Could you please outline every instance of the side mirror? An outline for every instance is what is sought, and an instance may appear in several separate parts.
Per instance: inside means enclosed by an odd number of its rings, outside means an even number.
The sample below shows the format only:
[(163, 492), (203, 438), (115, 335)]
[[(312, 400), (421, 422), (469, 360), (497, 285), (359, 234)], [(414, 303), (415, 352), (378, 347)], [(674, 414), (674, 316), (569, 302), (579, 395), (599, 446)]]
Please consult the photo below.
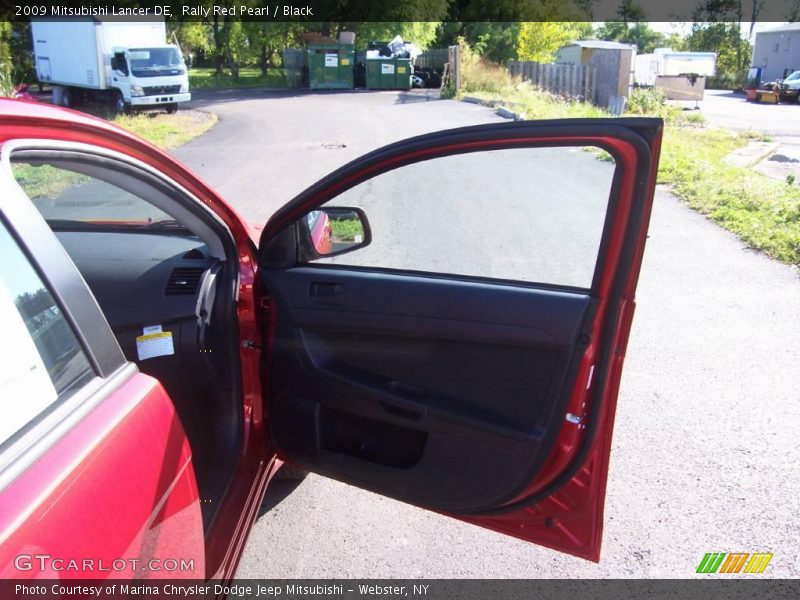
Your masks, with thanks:
[(297, 221), (298, 235), (298, 257), (301, 262), (308, 262), (316, 259), (336, 256), (362, 248), (370, 244), (371, 240), (371, 231), (366, 215), (362, 209), (349, 207), (323, 207), (308, 213)]
[(118, 64), (116, 55), (111, 57), (110, 65), (112, 70), (118, 70)]

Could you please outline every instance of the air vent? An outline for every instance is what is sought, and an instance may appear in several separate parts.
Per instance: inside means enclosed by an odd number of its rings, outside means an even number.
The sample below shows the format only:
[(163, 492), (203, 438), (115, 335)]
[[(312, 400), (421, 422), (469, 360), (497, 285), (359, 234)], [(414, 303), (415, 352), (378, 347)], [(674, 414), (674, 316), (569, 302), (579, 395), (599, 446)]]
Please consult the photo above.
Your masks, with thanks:
[(200, 268), (174, 268), (167, 283), (165, 290), (165, 295), (190, 295), (196, 292), (203, 273), (204, 269)]
[(196, 248), (194, 248), (186, 252), (182, 257), (182, 259), (189, 260), (201, 260), (205, 258), (205, 257), (202, 251)]

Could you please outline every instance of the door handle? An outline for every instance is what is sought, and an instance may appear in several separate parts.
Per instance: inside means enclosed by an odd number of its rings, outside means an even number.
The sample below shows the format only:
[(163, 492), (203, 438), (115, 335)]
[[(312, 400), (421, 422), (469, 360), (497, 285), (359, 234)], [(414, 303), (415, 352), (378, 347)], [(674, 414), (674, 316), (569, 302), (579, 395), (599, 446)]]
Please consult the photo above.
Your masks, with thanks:
[(337, 283), (312, 283), (310, 290), (310, 294), (313, 302), (317, 304), (332, 305), (340, 306), (344, 304), (344, 285)]

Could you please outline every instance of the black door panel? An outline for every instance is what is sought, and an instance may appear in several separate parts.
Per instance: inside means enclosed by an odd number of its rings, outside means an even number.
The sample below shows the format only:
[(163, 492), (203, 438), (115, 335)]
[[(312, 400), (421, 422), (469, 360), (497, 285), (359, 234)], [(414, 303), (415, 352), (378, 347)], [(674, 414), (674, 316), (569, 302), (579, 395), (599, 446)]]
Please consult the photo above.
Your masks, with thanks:
[[(546, 455), (570, 389), (564, 384), (592, 302), (587, 294), (398, 274), (378, 274), (346, 269), (306, 267), (263, 272), (278, 317), (271, 358), (270, 396), (276, 442), (287, 458), (343, 480), (390, 495), (442, 510), (473, 511), (494, 505), (514, 495)], [(337, 304), (319, 304), (318, 289), (340, 290), (323, 298), (337, 298)]]

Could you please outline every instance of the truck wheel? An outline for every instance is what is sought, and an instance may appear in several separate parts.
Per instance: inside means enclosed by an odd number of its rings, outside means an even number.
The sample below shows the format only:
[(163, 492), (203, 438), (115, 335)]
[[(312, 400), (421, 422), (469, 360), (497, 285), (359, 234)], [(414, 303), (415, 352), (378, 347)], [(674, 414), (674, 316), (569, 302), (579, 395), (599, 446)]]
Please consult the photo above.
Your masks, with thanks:
[(177, 112), (178, 108), (178, 104), (176, 103), (171, 103), (166, 105), (166, 110), (167, 114), (173, 114)]
[(123, 94), (118, 90), (117, 90), (114, 95), (113, 105), (114, 109), (117, 114), (127, 114), (130, 110), (130, 106), (125, 102)]
[(69, 87), (64, 87), (61, 96), (61, 106), (68, 108), (72, 108), (74, 104), (74, 95), (72, 91)]
[(62, 106), (62, 98), (65, 87), (61, 86), (55, 84), (52, 89), (52, 101), (54, 105), (58, 106)]

